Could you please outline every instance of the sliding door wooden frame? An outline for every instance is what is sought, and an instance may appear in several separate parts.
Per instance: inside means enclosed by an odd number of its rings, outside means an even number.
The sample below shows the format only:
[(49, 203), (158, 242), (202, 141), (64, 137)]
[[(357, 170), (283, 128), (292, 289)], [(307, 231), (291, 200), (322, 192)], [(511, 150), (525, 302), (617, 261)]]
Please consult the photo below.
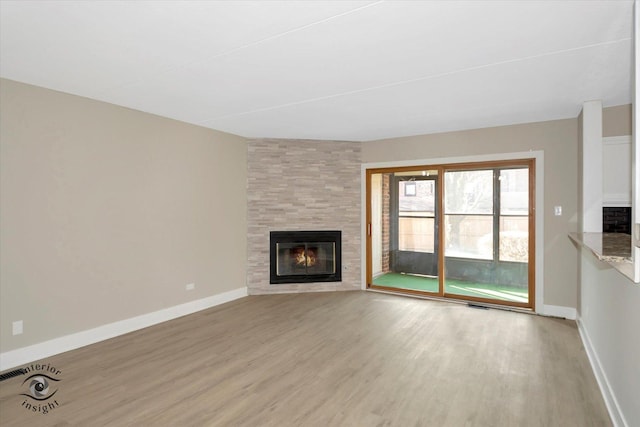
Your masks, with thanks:
[[(409, 166), (374, 168), (366, 169), (366, 199), (366, 288), (374, 289), (392, 292), (424, 296), (429, 296), (522, 308), (536, 311), (536, 255), (536, 158), (531, 158), (440, 164), (426, 164)], [(512, 168), (510, 167), (528, 167), (529, 189), (528, 199), (529, 203), (528, 212), (528, 259), (527, 263), (528, 297), (528, 303), (523, 303), (446, 293), (445, 288), (444, 208), (443, 201), (445, 196), (444, 191), (444, 176), (445, 172), (458, 171), (498, 169)], [(438, 239), (440, 243), (440, 249), (438, 253), (438, 277), (439, 293), (387, 287), (373, 284), (372, 257), (372, 229), (371, 194), (371, 175), (379, 174), (428, 170), (437, 170), (438, 178), (437, 183), (438, 187), (437, 210), (440, 214), (438, 218)]]

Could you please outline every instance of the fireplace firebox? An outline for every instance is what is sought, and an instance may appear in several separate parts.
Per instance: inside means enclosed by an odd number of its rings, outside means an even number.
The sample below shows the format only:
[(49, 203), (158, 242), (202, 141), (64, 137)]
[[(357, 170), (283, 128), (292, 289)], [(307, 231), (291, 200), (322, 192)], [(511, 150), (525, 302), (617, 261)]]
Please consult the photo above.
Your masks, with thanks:
[(324, 282), (341, 282), (341, 231), (271, 231), (270, 236), (270, 284), (297, 283)]

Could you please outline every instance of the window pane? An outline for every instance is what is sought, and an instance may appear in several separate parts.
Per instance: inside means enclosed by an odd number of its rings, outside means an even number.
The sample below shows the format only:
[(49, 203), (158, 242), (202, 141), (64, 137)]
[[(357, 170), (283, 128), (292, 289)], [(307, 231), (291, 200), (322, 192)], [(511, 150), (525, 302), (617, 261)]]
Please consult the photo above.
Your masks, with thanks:
[(505, 169), (500, 171), (500, 215), (528, 215), (529, 199), (529, 170), (525, 168), (523, 169)]
[(492, 216), (454, 215), (445, 215), (445, 256), (454, 257), (484, 259), (493, 259), (493, 221)]
[(493, 214), (493, 170), (480, 170), (478, 171), (458, 171), (445, 173), (445, 214)]
[(414, 181), (399, 181), (399, 212), (403, 213), (408, 212), (424, 216), (433, 216), (435, 205), (435, 180), (416, 180)]
[(528, 262), (528, 217), (507, 216), (500, 218), (499, 256), (501, 261)]
[(434, 218), (429, 218), (399, 217), (399, 250), (405, 251), (434, 253)]

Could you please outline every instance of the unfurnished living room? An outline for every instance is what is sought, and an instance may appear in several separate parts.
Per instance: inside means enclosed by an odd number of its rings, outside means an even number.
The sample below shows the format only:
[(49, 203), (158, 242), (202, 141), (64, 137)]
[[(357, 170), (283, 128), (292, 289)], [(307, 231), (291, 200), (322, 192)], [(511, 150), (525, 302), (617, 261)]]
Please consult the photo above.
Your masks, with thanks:
[(634, 0), (592, 1), (24, 1), (0, 0), (0, 426), (640, 426), (640, 152), (637, 148), (638, 5)]

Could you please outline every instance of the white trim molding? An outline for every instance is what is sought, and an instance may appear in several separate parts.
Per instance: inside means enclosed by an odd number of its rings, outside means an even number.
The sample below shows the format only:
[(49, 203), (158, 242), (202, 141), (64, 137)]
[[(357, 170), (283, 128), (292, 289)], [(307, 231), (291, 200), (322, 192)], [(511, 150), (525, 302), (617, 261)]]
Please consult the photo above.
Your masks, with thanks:
[(632, 143), (632, 139), (631, 135), (622, 135), (624, 136), (603, 137), (602, 141), (604, 146), (605, 145), (618, 145), (622, 144), (629, 145)]
[(576, 320), (577, 316), (577, 311), (575, 308), (562, 306), (548, 305), (544, 305), (541, 310), (538, 310), (538, 313), (545, 316), (559, 317), (571, 320)]
[[(366, 173), (367, 169), (413, 166), (443, 165), (457, 163), (528, 159), (535, 159), (535, 184), (536, 190), (535, 199), (535, 240), (535, 311), (539, 314), (544, 314), (544, 211), (544, 150), (532, 151), (525, 152), (501, 153), (483, 155), (452, 157), (428, 159), (420, 159), (405, 161), (398, 161), (367, 163), (361, 164), (361, 248), (362, 254), (366, 254), (367, 231), (366, 222)], [(361, 289), (366, 291), (366, 258), (363, 257), (361, 264)]]
[(578, 330), (588, 357), (590, 363), (603, 397), (612, 422), (615, 427), (627, 427), (628, 425), (607, 377), (586, 329), (579, 315), (577, 321)]
[(58, 354), (102, 341), (131, 332), (203, 310), (244, 297), (248, 295), (246, 286), (233, 290), (138, 316), (104, 325), (94, 328), (14, 350), (0, 353), (0, 371), (12, 368)]

